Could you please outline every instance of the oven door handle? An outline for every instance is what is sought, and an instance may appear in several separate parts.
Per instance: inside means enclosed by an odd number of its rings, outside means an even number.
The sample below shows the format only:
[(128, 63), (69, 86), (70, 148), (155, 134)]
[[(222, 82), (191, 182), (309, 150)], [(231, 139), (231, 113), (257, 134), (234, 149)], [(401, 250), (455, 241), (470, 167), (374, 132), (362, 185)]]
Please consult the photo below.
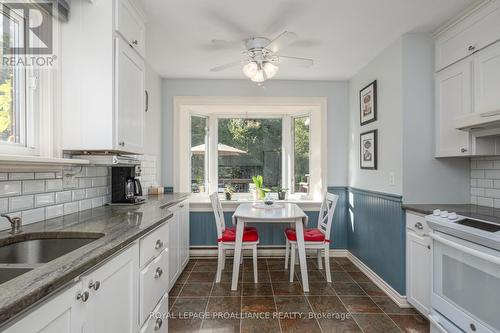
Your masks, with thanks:
[(431, 323), (440, 331), (438, 332), (444, 333), (448, 333), (448, 331), (443, 327), (439, 321), (439, 319), (435, 316), (431, 314), (428, 318)]
[(462, 245), (451, 241), (435, 234), (432, 233), (428, 235), (433, 239), (448, 246), (460, 251), (466, 253), (470, 255), (498, 265), (500, 265), (500, 258), (468, 247)]

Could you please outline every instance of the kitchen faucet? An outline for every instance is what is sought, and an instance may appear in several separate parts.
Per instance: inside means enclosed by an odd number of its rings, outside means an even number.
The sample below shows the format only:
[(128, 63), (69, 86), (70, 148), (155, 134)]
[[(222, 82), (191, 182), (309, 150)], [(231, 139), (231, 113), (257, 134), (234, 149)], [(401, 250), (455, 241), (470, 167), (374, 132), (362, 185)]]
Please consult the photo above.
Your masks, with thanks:
[(13, 235), (18, 234), (22, 232), (22, 219), (19, 217), (12, 217), (6, 214), (0, 214), (1, 217), (4, 217), (8, 219), (8, 220), (11, 224), (11, 229), (10, 233)]

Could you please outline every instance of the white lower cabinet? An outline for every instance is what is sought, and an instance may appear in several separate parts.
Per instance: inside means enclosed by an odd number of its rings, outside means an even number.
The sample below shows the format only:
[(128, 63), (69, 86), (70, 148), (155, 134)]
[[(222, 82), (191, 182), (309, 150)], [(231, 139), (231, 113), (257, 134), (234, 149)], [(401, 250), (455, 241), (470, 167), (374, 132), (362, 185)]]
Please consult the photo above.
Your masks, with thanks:
[(168, 292), (169, 286), (168, 261), (168, 249), (163, 251), (160, 255), (144, 268), (140, 273), (140, 321), (141, 323), (145, 322), (151, 312), (156, 306), (164, 294)]
[(431, 282), (431, 267), (432, 263), (431, 258), (431, 246), (432, 242), (427, 233), (428, 228), (424, 217), (407, 212), (406, 256), (407, 294), (407, 301), (414, 306), (418, 311), (427, 316), (430, 312)]
[(148, 319), (144, 324), (139, 333), (168, 333), (168, 320), (166, 316), (168, 309), (168, 294), (165, 294), (160, 301), (157, 306), (148, 318)]
[(185, 267), (189, 259), (189, 202), (186, 200), (176, 205), (168, 208), (173, 213), (173, 217), (171, 218), (169, 236), (169, 276), (170, 288), (174, 285), (177, 279)]

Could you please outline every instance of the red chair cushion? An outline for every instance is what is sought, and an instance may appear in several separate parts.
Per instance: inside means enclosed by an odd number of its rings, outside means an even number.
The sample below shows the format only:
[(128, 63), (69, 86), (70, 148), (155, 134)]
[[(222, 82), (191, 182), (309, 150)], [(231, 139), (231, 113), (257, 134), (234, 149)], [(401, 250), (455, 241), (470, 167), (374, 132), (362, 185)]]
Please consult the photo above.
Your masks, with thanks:
[[(255, 227), (245, 227), (244, 230), (247, 231), (254, 230), (252, 231), (257, 231), (257, 228)], [(224, 230), (230, 230), (228, 231), (236, 232), (236, 227), (228, 227)]]
[[(318, 229), (304, 229), (304, 240), (307, 242), (321, 242), (325, 241), (325, 235)], [(289, 228), (285, 229), (285, 235), (289, 241), (296, 241), (297, 239), (296, 230), (292, 228)]]
[[(255, 242), (259, 240), (259, 236), (257, 231), (255, 230), (249, 230), (243, 232), (243, 242)], [(220, 241), (225, 242), (235, 242), (236, 237), (236, 233), (234, 231), (226, 229), (223, 233), (221, 238)]]

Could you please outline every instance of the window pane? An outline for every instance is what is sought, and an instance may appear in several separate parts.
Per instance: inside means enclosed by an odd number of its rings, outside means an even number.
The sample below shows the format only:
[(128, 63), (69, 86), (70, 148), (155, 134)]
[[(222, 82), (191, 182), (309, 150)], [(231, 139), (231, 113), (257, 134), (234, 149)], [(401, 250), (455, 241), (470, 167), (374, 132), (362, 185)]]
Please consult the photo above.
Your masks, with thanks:
[(309, 116), (304, 117), (294, 118), (293, 122), (294, 132), (294, 188), (295, 192), (301, 192), (308, 193), (309, 191), (310, 178), (309, 171), (309, 156), (310, 148), (309, 144), (310, 132), (310, 120)]
[[(10, 60), (7, 64), (4, 60), (0, 69), (0, 143), (13, 143), (17, 144), (22, 143), (21, 132), (20, 128), (22, 123), (21, 110), (21, 101), (24, 95), (22, 73), (24, 72), (20, 65), (15, 66), (16, 60)], [(1, 55), (2, 59), (16, 59), (20, 56), (14, 54), (10, 54), (9, 47), (18, 46), (20, 42), (20, 33), (23, 22), (16, 14), (12, 12), (8, 14), (2, 11), (0, 17), (0, 25), (2, 42)]]
[(282, 179), (282, 119), (244, 119), (232, 118), (230, 119), (219, 119), (218, 124), (218, 186), (220, 191), (229, 184), (234, 187), (235, 192), (249, 192), (252, 176), (263, 175), (264, 188), (269, 188), (281, 185)]
[(194, 193), (206, 192), (208, 188), (207, 183), (207, 149), (208, 145), (206, 132), (208, 119), (207, 117), (192, 116), (191, 121), (191, 186)]

